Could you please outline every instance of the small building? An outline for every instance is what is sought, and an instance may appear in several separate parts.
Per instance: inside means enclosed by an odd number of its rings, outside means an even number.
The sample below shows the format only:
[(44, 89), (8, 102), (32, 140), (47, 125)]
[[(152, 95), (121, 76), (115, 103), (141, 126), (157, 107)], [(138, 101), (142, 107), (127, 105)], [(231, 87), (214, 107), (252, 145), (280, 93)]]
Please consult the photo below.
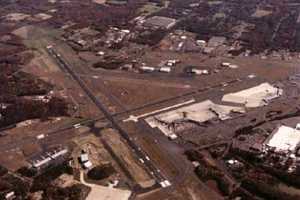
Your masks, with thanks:
[(86, 41), (82, 39), (81, 39), (77, 41), (76, 42), (76, 43), (83, 47), (87, 45), (87, 41)]
[(16, 192), (12, 191), (10, 192), (5, 195), (5, 199), (8, 200), (12, 200), (16, 198), (15, 193)]
[(91, 161), (86, 161), (88, 162), (83, 163), (83, 167), (86, 169), (89, 169), (93, 166)]
[(223, 67), (229, 67), (231, 63), (227, 62), (222, 62), (221, 65)]
[(170, 73), (171, 72), (171, 68), (169, 67), (161, 67), (159, 70), (159, 72)]
[(296, 128), (296, 130), (300, 130), (300, 123), (297, 123)]
[(95, 54), (98, 56), (104, 56), (105, 54), (105, 52), (103, 51), (99, 51)]
[(179, 63), (180, 63), (180, 60), (172, 59), (174, 60), (167, 60), (166, 64), (164, 65), (169, 66), (171, 67), (174, 66)]
[(88, 154), (86, 153), (84, 153), (80, 155), (80, 161), (81, 163), (85, 163), (85, 162), (89, 161)]
[(92, 163), (89, 159), (89, 157), (87, 153), (83, 151), (79, 158), (80, 162), (82, 165), (84, 169), (89, 169), (91, 168), (93, 164)]
[(151, 28), (158, 28), (169, 29), (176, 25), (177, 20), (176, 19), (160, 16), (154, 16), (150, 18), (149, 18), (145, 21), (144, 26)]
[(206, 46), (207, 42), (204, 40), (197, 40), (196, 43), (197, 45), (205, 47), (203, 46)]
[(178, 136), (176, 134), (172, 133), (173, 134), (168, 135), (169, 139), (174, 140), (178, 138)]
[(230, 64), (229, 67), (229, 68), (234, 69), (240, 68), (239, 67), (239, 66), (234, 64)]
[(144, 72), (154, 72), (155, 70), (155, 68), (153, 67), (144, 66), (140, 67), (140, 70)]
[(192, 69), (191, 72), (192, 73), (199, 75), (208, 75), (209, 73), (209, 71), (205, 69), (204, 70), (196, 69)]
[(35, 137), (39, 140), (46, 138), (45, 137), (45, 135), (43, 134), (41, 134)]

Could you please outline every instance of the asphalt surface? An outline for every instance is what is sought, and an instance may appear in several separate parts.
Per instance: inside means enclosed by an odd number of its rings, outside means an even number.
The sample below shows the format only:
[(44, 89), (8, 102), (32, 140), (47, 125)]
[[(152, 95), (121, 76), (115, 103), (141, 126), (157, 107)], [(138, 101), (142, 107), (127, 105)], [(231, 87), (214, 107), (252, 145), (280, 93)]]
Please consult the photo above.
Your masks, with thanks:
[(148, 155), (143, 151), (141, 147), (134, 143), (132, 137), (131, 139), (129, 135), (118, 123), (118, 122), (113, 116), (105, 107), (102, 103), (99, 98), (96, 97), (88, 87), (84, 81), (80, 78), (80, 76), (75, 73), (70, 65), (63, 60), (60, 54), (57, 53), (52, 47), (48, 47), (47, 50), (50, 55), (54, 58), (61, 69), (65, 72), (69, 74), (73, 78), (86, 94), (93, 102), (97, 107), (104, 115), (107, 120), (111, 123), (112, 127), (118, 131), (121, 136), (128, 144), (132, 150), (138, 158), (144, 165), (150, 175), (159, 183), (160, 183), (166, 180), (166, 178), (161, 173), (159, 169), (153, 164)]

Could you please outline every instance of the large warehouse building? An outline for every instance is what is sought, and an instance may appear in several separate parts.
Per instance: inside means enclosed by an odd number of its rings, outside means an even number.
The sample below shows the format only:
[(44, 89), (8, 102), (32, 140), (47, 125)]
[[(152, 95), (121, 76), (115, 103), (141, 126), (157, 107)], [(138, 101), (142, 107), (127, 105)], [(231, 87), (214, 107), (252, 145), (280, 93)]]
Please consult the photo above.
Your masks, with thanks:
[(279, 152), (280, 151), (288, 151), (295, 152), (297, 147), (300, 143), (300, 130), (285, 126), (279, 126), (281, 127), (277, 128), (266, 142), (266, 144), (268, 147), (275, 148), (275, 151)]

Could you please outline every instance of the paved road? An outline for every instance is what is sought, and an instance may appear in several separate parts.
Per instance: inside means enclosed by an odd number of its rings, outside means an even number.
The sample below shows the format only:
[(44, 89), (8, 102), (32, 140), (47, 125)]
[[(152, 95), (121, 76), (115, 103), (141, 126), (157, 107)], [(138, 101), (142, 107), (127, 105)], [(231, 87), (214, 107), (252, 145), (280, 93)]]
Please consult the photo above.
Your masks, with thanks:
[(62, 59), (60, 54), (59, 54), (51, 47), (47, 49), (48, 53), (56, 60), (60, 68), (65, 72), (69, 74), (73, 78), (86, 94), (93, 102), (97, 107), (104, 115), (106, 119), (110, 122), (113, 128), (117, 130), (122, 137), (126, 141), (140, 161), (145, 165), (148, 172), (159, 184), (167, 179), (161, 173), (159, 169), (154, 165), (150, 159), (142, 149), (138, 145), (134, 143), (132, 137), (131, 139), (129, 135), (118, 123), (118, 122), (113, 116), (105, 107), (102, 103), (92, 92), (88, 87), (84, 81), (74, 72), (71, 66)]

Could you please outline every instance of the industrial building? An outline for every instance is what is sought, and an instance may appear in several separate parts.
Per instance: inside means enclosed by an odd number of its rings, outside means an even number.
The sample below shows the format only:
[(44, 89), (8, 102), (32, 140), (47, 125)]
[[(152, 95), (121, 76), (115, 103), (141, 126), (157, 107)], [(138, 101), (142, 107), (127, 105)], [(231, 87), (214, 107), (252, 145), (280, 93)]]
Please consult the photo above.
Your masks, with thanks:
[(32, 167), (38, 170), (45, 168), (50, 165), (53, 164), (61, 163), (61, 161), (64, 161), (64, 156), (68, 153), (68, 149), (64, 148), (58, 148), (60, 149), (56, 149), (49, 151), (48, 151), (37, 157), (31, 160)]
[(209, 100), (205, 101), (186, 106), (170, 111), (146, 118), (146, 122), (153, 128), (157, 128), (161, 131), (168, 137), (172, 139), (176, 139), (177, 137), (175, 133), (176, 132), (171, 124), (178, 123), (182, 123), (188, 121), (196, 123), (202, 123), (214, 119), (226, 120), (231, 118), (230, 113), (234, 112), (237, 113), (243, 113), (246, 111), (241, 107), (237, 107), (220, 105), (216, 104)]
[(226, 42), (226, 38), (224, 37), (218, 37), (217, 36), (210, 38), (210, 40), (208, 42), (207, 46), (210, 47), (215, 48), (219, 46), (224, 44)]
[(270, 138), (267, 139), (265, 143), (267, 147), (273, 148), (278, 152), (295, 152), (297, 147), (300, 143), (300, 130), (286, 126), (280, 126), (271, 134)]
[(245, 90), (234, 93), (230, 93), (223, 96), (222, 101), (226, 102), (230, 102), (239, 104), (243, 104), (247, 107), (253, 108), (255, 107), (259, 107), (267, 105), (270, 101), (281, 96), (283, 94), (283, 90), (273, 86), (268, 83), (263, 83), (259, 85)]
[(176, 23), (177, 21), (176, 19), (160, 16), (154, 16), (150, 18), (149, 18), (145, 21), (144, 26), (151, 28), (158, 28), (169, 29), (173, 27)]

